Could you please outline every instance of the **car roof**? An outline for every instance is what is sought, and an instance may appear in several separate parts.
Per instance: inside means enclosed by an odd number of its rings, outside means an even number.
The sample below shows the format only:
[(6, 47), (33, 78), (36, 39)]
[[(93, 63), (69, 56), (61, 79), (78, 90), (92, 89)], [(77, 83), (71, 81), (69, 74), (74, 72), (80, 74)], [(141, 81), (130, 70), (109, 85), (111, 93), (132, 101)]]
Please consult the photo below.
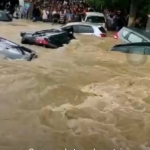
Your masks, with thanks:
[(150, 33), (144, 30), (136, 28), (130, 27), (123, 27), (129, 30), (137, 33), (149, 39), (150, 41)]
[(48, 32), (44, 34), (47, 36), (59, 35), (67, 32), (65, 31), (62, 31), (58, 32)]
[(98, 27), (101, 27), (101, 25), (99, 24), (90, 23), (86, 22), (70, 22), (72, 23), (68, 23), (65, 25), (63, 26), (67, 26), (71, 25), (69, 26), (74, 25), (86, 25)]
[(86, 15), (95, 16), (99, 16), (104, 17), (104, 14), (103, 13), (95, 12), (86, 12)]

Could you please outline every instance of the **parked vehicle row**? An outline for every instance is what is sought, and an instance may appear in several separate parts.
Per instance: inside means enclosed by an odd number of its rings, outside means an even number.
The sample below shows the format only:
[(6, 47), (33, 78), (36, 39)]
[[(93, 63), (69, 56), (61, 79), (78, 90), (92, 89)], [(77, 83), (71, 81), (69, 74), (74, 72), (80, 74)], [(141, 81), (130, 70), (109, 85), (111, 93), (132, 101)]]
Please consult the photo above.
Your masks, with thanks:
[(75, 39), (74, 34), (75, 33), (87, 35), (94, 35), (100, 37), (106, 37), (107, 33), (105, 29), (102, 26), (94, 24), (89, 23), (77, 22), (72, 22), (74, 23), (69, 23), (59, 28), (55, 29), (43, 30), (35, 32), (21, 32), (20, 35), (22, 37), (21, 42), (23, 44), (32, 44), (40, 46), (43, 46), (49, 48), (56, 48), (61, 47), (65, 44), (67, 44), (71, 41), (69, 40)]
[[(40, 46), (45, 46), (43, 47), (55, 49), (61, 47), (65, 44), (67, 44), (73, 39), (75, 39), (74, 34), (74, 33), (78, 33), (88, 35), (95, 35), (99, 37), (105, 37), (106, 35), (106, 31), (102, 26), (89, 23), (85, 23), (79, 22), (81, 23), (74, 22), (76, 23), (69, 23), (61, 27), (56, 29), (52, 29), (44, 30), (33, 32), (21, 32), (20, 35), (22, 39), (21, 38), (21, 43), (24, 44), (28, 44)], [(30, 61), (34, 58), (37, 58), (36, 52), (32, 50), (23, 46), (21, 46), (15, 43), (3, 38), (0, 38), (0, 55), (4, 57), (2, 58), (9, 59), (15, 59), (26, 60)]]
[[(22, 32), (20, 33), (21, 39), (21, 43), (23, 44), (27, 44), (41, 46), (54, 49), (61, 47), (65, 44), (69, 44), (72, 39), (75, 39), (74, 34), (75, 32), (76, 34), (93, 35), (102, 38), (107, 36), (107, 30), (105, 27), (105, 23), (106, 23), (104, 15), (102, 13), (88, 12), (90, 13), (86, 13), (85, 17), (83, 18), (82, 22), (72, 22), (60, 27), (60, 28), (55, 29), (50, 29), (32, 32)], [(144, 55), (149, 55), (150, 53), (150, 33), (146, 32), (146, 31), (134, 28), (127, 27), (123, 27), (119, 32), (114, 35), (114, 37), (117, 41), (117, 39), (122, 40), (122, 41), (127, 44), (122, 44), (116, 45), (111, 48), (110, 47), (110, 51), (117, 51), (125, 53), (136, 53)], [(36, 52), (32, 50), (23, 46), (21, 46), (17, 44), (3, 38), (0, 38), (0, 56), (4, 56), (5, 59), (18, 59), (30, 61), (34, 58), (37, 58)]]

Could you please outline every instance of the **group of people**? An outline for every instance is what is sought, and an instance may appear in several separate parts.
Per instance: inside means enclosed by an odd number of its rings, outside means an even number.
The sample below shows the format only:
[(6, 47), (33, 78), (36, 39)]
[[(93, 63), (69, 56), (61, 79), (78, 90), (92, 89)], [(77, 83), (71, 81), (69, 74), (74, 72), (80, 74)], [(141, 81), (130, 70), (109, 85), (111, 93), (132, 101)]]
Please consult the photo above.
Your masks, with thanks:
[[(118, 10), (110, 11), (107, 9), (103, 11), (105, 12), (104, 13), (106, 17), (107, 21), (107, 25), (108, 29), (112, 30), (116, 30), (116, 31), (120, 30), (123, 26), (128, 26), (129, 16), (129, 14), (127, 12)], [(147, 21), (143, 19), (146, 19), (143, 17), (142, 19), (140, 14), (136, 16), (138, 17), (136, 18), (135, 19), (130, 26), (137, 28), (143, 29), (144, 27), (144, 23), (146, 24)]]
[[(90, 11), (94, 11), (93, 7), (88, 4), (87, 2), (83, 1), (75, 0), (77, 1), (70, 1), (54, 0), (50, 0), (43, 3), (42, 4), (36, 1), (35, 0), (32, 4), (33, 6), (29, 8), (30, 9), (23, 12), (25, 12), (28, 19), (33, 19), (33, 21), (37, 21), (41, 20), (45, 22), (55, 22), (63, 24), (70, 22), (80, 22), (84, 16), (86, 12)], [(122, 12), (118, 10), (116, 11), (106, 11), (104, 10), (105, 17), (107, 21), (107, 28), (111, 30), (120, 30), (122, 27), (127, 25), (127, 21), (128, 21), (125, 16)]]
[(87, 11), (91, 11), (93, 10), (89, 5), (89, 4), (83, 1), (73, 1), (69, 2), (67, 1), (51, 0), (53, 1), (46, 2), (42, 4), (38, 2), (34, 1), (35, 2), (31, 3), (32, 7), (31, 5), (28, 10), (26, 10), (24, 9), (22, 13), (24, 14), (21, 16), (26, 16), (27, 19), (33, 19), (33, 21), (39, 21), (41, 20), (45, 22), (56, 22), (64, 24), (65, 23), (74, 21), (75, 22), (81, 21), (82, 17)]
[[(89, 12), (94, 11), (93, 7), (89, 5), (86, 1), (74, 0), (46, 0), (43, 1), (39, 0), (31, 0), (33, 1), (29, 3), (30, 5), (28, 8), (24, 7), (16, 6), (15, 9), (10, 9), (10, 4), (7, 4), (6, 7), (7, 10), (10, 10), (10, 12), (14, 12), (13, 15), (15, 18), (19, 18), (30, 19), (34, 21), (41, 21), (46, 22), (59, 23), (64, 24), (70, 22), (80, 22), (84, 16), (86, 12), (91, 11)], [(128, 20), (128, 14), (118, 10), (111, 11), (107, 9), (106, 8), (103, 12), (105, 16), (106, 20), (107, 28), (110, 30), (116, 30), (116, 31), (120, 30), (123, 26), (127, 26)], [(135, 22), (135, 27), (141, 28), (141, 23), (140, 25), (141, 20), (140, 19), (136, 19)]]
[(104, 11), (107, 22), (107, 28), (111, 30), (116, 30), (117, 31), (121, 29), (122, 27), (127, 25), (128, 20), (126, 19), (126, 15), (121, 11), (120, 10), (112, 11), (104, 10), (106, 11)]

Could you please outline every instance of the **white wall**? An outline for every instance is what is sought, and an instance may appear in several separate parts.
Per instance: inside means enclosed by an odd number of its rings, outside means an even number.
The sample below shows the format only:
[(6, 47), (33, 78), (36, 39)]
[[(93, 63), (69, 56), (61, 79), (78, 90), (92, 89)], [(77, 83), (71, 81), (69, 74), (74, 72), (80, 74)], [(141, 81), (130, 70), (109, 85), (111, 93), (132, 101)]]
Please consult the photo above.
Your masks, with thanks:
[(23, 8), (24, 6), (24, 0), (19, 0), (19, 6), (20, 4)]

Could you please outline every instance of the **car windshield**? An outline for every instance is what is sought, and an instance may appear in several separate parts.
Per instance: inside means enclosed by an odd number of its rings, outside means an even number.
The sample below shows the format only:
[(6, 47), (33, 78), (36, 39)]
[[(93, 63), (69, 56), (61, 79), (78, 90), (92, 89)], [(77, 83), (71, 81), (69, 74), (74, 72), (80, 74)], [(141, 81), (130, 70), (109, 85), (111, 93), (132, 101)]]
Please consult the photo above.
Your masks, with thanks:
[(18, 46), (18, 45), (10, 41), (4, 39), (0, 39), (0, 42), (8, 46)]
[(87, 18), (87, 22), (96, 23), (105, 23), (105, 20), (103, 16), (90, 16), (88, 17)]

